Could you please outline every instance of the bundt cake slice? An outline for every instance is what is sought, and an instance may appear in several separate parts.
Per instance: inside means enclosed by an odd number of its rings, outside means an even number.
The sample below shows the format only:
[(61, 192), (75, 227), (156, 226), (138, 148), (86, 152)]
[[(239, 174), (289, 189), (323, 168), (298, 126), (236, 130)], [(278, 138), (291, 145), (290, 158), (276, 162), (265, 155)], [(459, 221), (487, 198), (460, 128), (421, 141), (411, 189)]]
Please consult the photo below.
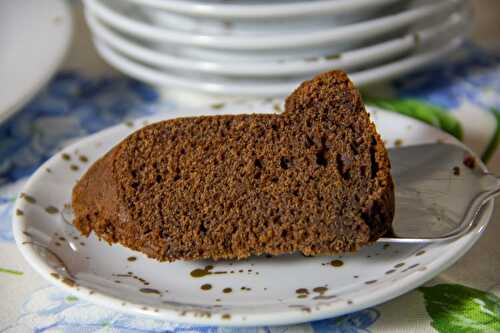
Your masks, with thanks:
[(240, 259), (255, 255), (300, 252), (306, 255), (331, 254), (353, 251), (376, 240), (390, 229), (394, 211), (394, 191), (387, 152), (364, 106), (359, 93), (344, 72), (335, 71), (322, 74), (303, 83), (286, 100), (285, 112), (279, 115), (230, 115), (172, 119), (146, 126), (127, 137), (93, 165), (73, 189), (72, 205), (75, 215), (74, 224), (85, 236), (93, 231), (101, 238), (111, 243), (116, 242), (161, 261), (208, 259)]

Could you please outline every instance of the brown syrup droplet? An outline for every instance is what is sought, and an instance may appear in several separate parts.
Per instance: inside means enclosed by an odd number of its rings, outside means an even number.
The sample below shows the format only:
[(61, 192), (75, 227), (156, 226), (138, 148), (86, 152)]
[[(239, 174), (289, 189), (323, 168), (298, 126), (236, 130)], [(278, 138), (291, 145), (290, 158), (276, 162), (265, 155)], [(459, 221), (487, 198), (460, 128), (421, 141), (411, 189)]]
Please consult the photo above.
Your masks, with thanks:
[(329, 289), (326, 287), (316, 287), (312, 290), (315, 292), (322, 294), (323, 294)]
[(71, 156), (70, 155), (66, 153), (62, 153), (61, 156), (63, 160), (67, 161), (71, 160)]
[(24, 215), (24, 212), (22, 210), (18, 209), (16, 209), (16, 216), (20, 216)]
[(84, 155), (80, 155), (79, 158), (80, 161), (84, 163), (88, 162), (88, 157)]
[(129, 257), (127, 259), (129, 262), (133, 262), (137, 260), (137, 257), (133, 256)]
[(205, 276), (213, 274), (211, 271), (213, 268), (213, 266), (209, 265), (202, 269), (198, 268), (190, 272), (191, 277), (196, 278), (198, 278), (205, 277)]
[(76, 284), (77, 283), (73, 280), (67, 277), (64, 277), (62, 280), (62, 282), (71, 287), (74, 287)]
[(231, 293), (232, 292), (232, 288), (226, 287), (228, 288), (224, 288), (223, 291), (222, 289), (223, 293)]
[(161, 295), (161, 292), (159, 290), (151, 288), (140, 288), (139, 291), (146, 294), (152, 294)]
[(49, 206), (45, 208), (45, 211), (49, 214), (57, 214), (59, 211), (59, 209), (53, 206)]
[(342, 264), (344, 264), (342, 260), (335, 259), (337, 260), (332, 260), (330, 263), (331, 266), (336, 267), (340, 267), (344, 265)]
[(308, 289), (304, 288), (299, 288), (298, 290), (297, 288), (295, 292), (298, 294), (309, 294), (309, 293)]
[(212, 285), (210, 284), (204, 284), (199, 288), (202, 290), (207, 291), (211, 289), (212, 289)]
[(415, 255), (415, 256), (419, 256), (424, 254), (425, 252), (425, 250), (420, 250), (422, 251), (418, 251)]
[(220, 317), (225, 320), (229, 320), (231, 318), (230, 314), (224, 314)]
[(34, 204), (36, 203), (36, 199), (33, 197), (25, 193), (21, 193), (21, 198), (22, 198), (29, 203)]

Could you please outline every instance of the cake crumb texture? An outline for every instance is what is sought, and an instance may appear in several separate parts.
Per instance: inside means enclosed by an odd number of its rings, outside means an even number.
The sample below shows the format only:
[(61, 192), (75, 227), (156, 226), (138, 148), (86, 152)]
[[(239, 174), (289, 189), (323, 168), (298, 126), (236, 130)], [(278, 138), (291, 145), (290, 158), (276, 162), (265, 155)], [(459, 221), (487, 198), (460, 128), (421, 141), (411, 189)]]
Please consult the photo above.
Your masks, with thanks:
[(74, 187), (72, 203), (75, 214), (74, 224), (85, 236), (93, 231), (101, 238), (111, 243), (119, 243), (161, 261), (208, 259), (242, 259), (254, 255), (300, 252), (305, 255), (334, 254), (354, 251), (376, 240), (389, 230), (394, 212), (394, 191), (387, 152), (363, 104), (360, 94), (343, 71), (331, 71), (301, 84), (287, 99), (284, 114), (229, 115), (171, 119), (147, 126), (130, 135), (94, 164)]

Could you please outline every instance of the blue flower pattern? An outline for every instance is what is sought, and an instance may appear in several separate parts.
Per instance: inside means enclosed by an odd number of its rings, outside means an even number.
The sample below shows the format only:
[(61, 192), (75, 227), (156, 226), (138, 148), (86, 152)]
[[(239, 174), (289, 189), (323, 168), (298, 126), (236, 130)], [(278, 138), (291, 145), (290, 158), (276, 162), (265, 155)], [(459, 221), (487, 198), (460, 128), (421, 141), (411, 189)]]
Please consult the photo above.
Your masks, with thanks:
[(500, 87), (500, 54), (490, 54), (468, 45), (465, 56), (461, 56), (457, 61), (437, 64), (425, 71), (416, 72), (394, 81), (392, 85), (396, 88), (398, 97), (417, 98), (445, 109), (456, 109), (465, 101), (477, 105), (485, 110), (493, 108), (500, 109), (500, 95), (498, 91)]

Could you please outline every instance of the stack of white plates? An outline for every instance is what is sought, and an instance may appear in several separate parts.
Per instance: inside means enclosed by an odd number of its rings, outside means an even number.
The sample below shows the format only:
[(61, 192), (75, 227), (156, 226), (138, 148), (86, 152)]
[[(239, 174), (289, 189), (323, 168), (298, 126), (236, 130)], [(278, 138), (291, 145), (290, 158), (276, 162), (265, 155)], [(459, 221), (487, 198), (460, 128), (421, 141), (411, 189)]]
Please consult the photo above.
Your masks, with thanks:
[(191, 90), (218, 95), (275, 97), (287, 95), (297, 84), (319, 72), (334, 69), (345, 69), (358, 86), (394, 77), (419, 68), (445, 56), (460, 46), (465, 37), (470, 14), (463, 0), (256, 0), (85, 0), (87, 21), (92, 31), (96, 47), (104, 59), (123, 72), (139, 79), (163, 86)]

